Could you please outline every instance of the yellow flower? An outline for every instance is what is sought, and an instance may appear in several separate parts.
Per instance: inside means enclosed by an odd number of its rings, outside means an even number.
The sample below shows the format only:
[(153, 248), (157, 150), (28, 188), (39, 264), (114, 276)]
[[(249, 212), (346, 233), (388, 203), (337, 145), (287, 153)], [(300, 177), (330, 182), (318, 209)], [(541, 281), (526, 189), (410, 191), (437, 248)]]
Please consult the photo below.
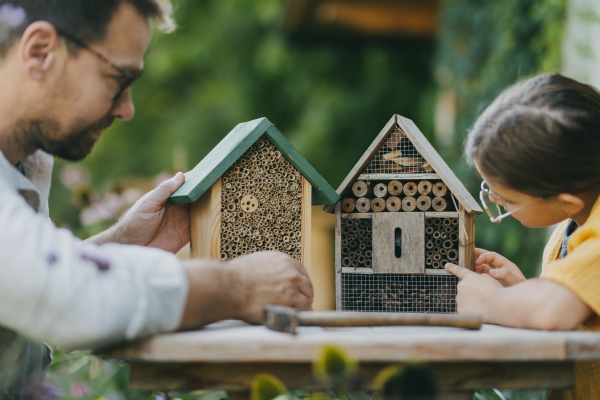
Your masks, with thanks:
[(273, 400), (280, 396), (283, 396), (287, 394), (287, 388), (281, 381), (274, 376), (269, 374), (259, 374), (253, 381), (251, 387), (251, 400)]
[(331, 345), (327, 345), (322, 348), (319, 355), (313, 363), (313, 372), (316, 377), (322, 379), (337, 379), (354, 375), (358, 370), (357, 364), (353, 357), (345, 350), (343, 348)]

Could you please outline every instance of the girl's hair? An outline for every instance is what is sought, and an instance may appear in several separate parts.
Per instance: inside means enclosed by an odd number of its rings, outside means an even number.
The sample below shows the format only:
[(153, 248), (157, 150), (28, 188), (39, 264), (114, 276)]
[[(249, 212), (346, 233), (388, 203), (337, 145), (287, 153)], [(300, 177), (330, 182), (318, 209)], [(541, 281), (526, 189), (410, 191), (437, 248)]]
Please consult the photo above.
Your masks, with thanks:
[(576, 193), (600, 189), (600, 92), (591, 86), (557, 74), (543, 74), (518, 83), (504, 91), (479, 117), (470, 131), (466, 147), (467, 158), (471, 163), (475, 162), (482, 172), (500, 183), (517, 191), (537, 197), (551, 197), (563, 193)]

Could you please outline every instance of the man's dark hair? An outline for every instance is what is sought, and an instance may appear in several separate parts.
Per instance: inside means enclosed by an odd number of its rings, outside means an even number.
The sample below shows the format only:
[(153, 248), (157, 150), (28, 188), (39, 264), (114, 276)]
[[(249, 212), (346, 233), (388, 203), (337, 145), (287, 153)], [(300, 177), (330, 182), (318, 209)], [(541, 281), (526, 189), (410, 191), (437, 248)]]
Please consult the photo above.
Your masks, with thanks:
[[(165, 31), (173, 31), (174, 23), (171, 17), (172, 7), (169, 0), (0, 0), (0, 57), (5, 56), (15, 42), (20, 39), (27, 26), (36, 21), (47, 21), (51, 23), (57, 28), (73, 35), (87, 44), (102, 41), (105, 37), (108, 25), (120, 4), (126, 2), (132, 4), (138, 11), (143, 16), (154, 21), (158, 27)], [(24, 21), (16, 26), (10, 20), (11, 13), (17, 17), (25, 16)], [(78, 52), (78, 47), (70, 45), (69, 50), (73, 53)]]
[(494, 101), (477, 120), (470, 133), (466, 149), (467, 159), (475, 162), (485, 175), (512, 189), (537, 197), (552, 197), (562, 193), (574, 194), (590, 190), (600, 191), (600, 92), (591, 86), (557, 74), (545, 74), (528, 79), (509, 88)]

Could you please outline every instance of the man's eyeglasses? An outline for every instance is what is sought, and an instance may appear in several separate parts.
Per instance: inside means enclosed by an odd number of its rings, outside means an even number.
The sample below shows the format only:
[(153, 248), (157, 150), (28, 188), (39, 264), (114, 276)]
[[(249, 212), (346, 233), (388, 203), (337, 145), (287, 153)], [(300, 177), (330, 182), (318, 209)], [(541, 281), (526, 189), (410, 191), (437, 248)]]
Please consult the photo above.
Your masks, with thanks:
[(71, 34), (60, 29), (56, 29), (57, 33), (67, 39), (74, 43), (78, 46), (88, 51), (115, 70), (122, 76), (119, 77), (120, 85), (119, 90), (112, 100), (116, 102), (131, 85), (141, 76), (142, 72), (135, 73), (131, 73), (113, 63), (102, 54), (92, 49), (84, 42)]
[(502, 213), (501, 206), (496, 202), (503, 199), (487, 187), (487, 183), (484, 179), (481, 184), (480, 199), (485, 210), (489, 217), (491, 222), (495, 223), (499, 223), (503, 219), (520, 210), (543, 199), (540, 198), (518, 208), (508, 212)]

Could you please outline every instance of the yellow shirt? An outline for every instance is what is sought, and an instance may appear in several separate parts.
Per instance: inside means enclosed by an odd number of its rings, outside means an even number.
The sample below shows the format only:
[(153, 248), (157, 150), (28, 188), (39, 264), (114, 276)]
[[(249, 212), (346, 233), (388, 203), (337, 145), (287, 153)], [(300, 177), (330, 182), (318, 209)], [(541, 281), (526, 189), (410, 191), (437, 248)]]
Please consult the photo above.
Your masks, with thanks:
[[(568, 241), (568, 256), (560, 260), (560, 255), (564, 231), (570, 220), (565, 221), (558, 226), (552, 235), (544, 251), (541, 278), (551, 279), (570, 288), (585, 303), (594, 311), (595, 315), (579, 327), (579, 329), (600, 331), (600, 197), (594, 205), (587, 221), (572, 234)], [(567, 400), (600, 399), (600, 362), (593, 361), (575, 362), (575, 382), (572, 388), (564, 390), (553, 390), (547, 400)]]

